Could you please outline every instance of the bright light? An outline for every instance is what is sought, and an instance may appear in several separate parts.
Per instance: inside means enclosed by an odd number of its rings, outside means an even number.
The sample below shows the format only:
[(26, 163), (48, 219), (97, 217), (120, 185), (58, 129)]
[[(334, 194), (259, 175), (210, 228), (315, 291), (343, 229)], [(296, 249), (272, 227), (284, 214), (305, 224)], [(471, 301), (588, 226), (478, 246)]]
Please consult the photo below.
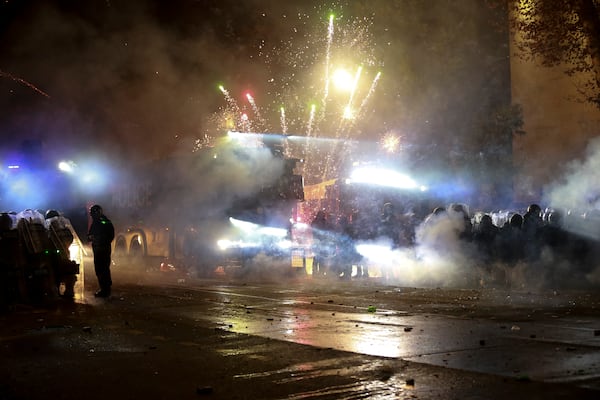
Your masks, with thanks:
[(392, 133), (387, 133), (383, 138), (381, 142), (382, 146), (384, 150), (390, 153), (394, 153), (399, 149), (400, 143), (400, 137), (397, 136)]
[(393, 170), (383, 169), (372, 167), (363, 167), (354, 169), (350, 177), (346, 182), (349, 183), (365, 183), (374, 185), (405, 189), (418, 189), (422, 190), (423, 186), (419, 186), (413, 179), (406, 175)]
[(334, 73), (332, 79), (334, 84), (337, 89), (347, 92), (349, 92), (353, 89), (354, 83), (354, 78), (351, 73), (344, 69), (337, 69)]
[(353, 119), (354, 117), (354, 112), (350, 106), (346, 106), (344, 110), (343, 117), (345, 119)]
[(392, 252), (390, 245), (374, 244), (358, 244), (356, 247), (356, 251), (363, 256), (369, 259), (373, 260), (390, 259)]
[(18, 169), (21, 167), (18, 165), (8, 165), (8, 169)]
[(301, 230), (305, 230), (309, 228), (310, 226), (309, 224), (301, 222), (298, 222), (294, 224), (294, 228)]
[(277, 237), (284, 237), (288, 235), (286, 229), (273, 227), (263, 226), (251, 222), (240, 220), (230, 217), (229, 219), (233, 226), (237, 228), (246, 233), (255, 233), (258, 235), (263, 235)]
[(285, 250), (291, 248), (291, 243), (287, 238), (287, 229), (264, 226), (247, 221), (240, 220), (230, 217), (229, 220), (233, 226), (237, 229), (237, 232), (232, 233), (230, 238), (223, 238), (217, 241), (217, 245), (221, 250), (225, 250), (233, 248), (268, 248), (272, 246)]
[(266, 227), (262, 227), (259, 229), (259, 233), (262, 234), (269, 236), (278, 237), (283, 237), (287, 236), (287, 230), (282, 228)]
[(92, 159), (93, 160), (86, 160), (82, 163), (76, 164), (72, 161), (63, 161), (58, 164), (58, 169), (68, 174), (74, 183), (78, 185), (81, 189), (89, 193), (94, 193), (104, 190), (110, 181), (111, 171), (102, 163)]
[(60, 161), (58, 164), (58, 169), (63, 172), (70, 173), (74, 172), (74, 170), (76, 166), (74, 162), (70, 161)]
[(230, 217), (229, 219), (233, 226), (234, 226), (242, 230), (247, 232), (255, 230), (260, 226), (256, 224), (251, 222), (240, 220)]
[(231, 247), (232, 247), (232, 241), (231, 241), (227, 239), (221, 239), (217, 241), (217, 243), (218, 247), (222, 250), (225, 250)]
[(289, 240), (283, 240), (278, 242), (277, 243), (277, 247), (283, 250), (287, 250), (291, 248), (292, 246), (292, 242)]
[(255, 248), (260, 246), (261, 245), (257, 242), (247, 241), (240, 240), (234, 241), (227, 239), (221, 239), (217, 241), (217, 246), (222, 250), (227, 250), (233, 248)]

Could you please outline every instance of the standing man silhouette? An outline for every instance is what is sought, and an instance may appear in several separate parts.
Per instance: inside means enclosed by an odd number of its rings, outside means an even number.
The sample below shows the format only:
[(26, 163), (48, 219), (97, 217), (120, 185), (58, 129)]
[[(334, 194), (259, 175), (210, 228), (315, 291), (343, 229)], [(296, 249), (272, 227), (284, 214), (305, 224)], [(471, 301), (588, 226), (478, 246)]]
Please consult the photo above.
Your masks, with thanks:
[(98, 205), (93, 205), (90, 209), (90, 214), (92, 221), (88, 235), (88, 239), (92, 244), (95, 271), (98, 281), (100, 289), (95, 293), (95, 297), (99, 297), (106, 298), (110, 296), (112, 283), (110, 266), (111, 264), (111, 244), (114, 238), (114, 227), (112, 223), (104, 214), (102, 207)]

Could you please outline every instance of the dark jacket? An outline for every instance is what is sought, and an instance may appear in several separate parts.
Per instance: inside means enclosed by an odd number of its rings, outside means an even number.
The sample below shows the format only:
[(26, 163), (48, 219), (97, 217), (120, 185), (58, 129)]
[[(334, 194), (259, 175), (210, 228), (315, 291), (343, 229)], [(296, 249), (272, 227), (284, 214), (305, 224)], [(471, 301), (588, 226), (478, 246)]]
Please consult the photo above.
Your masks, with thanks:
[(94, 251), (103, 250), (110, 250), (112, 242), (114, 238), (114, 227), (111, 221), (106, 217), (106, 216), (102, 215), (98, 217), (93, 219), (88, 235), (89, 240), (92, 242), (92, 247)]

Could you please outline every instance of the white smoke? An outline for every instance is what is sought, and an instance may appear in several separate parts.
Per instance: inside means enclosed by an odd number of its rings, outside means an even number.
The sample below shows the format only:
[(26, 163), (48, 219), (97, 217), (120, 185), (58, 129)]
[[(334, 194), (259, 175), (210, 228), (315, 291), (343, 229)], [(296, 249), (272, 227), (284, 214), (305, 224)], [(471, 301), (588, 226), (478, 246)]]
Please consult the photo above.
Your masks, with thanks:
[(589, 142), (584, 160), (575, 160), (568, 164), (563, 174), (559, 180), (548, 185), (545, 189), (545, 202), (551, 206), (567, 209), (587, 210), (592, 209), (600, 209), (600, 177), (597, 172), (600, 171), (600, 136), (593, 139)]
[(416, 229), (416, 245), (412, 247), (393, 249), (390, 241), (385, 239), (359, 244), (358, 249), (368, 263), (379, 268), (383, 277), (390, 283), (406, 286), (443, 287), (470, 287), (478, 285), (480, 279), (476, 262), (475, 251), (469, 242), (460, 239), (460, 233), (464, 228), (462, 216), (444, 213), (440, 215), (432, 215), (420, 224)]
[[(162, 171), (164, 181), (162, 193), (158, 187), (152, 189), (160, 192), (153, 202), (154, 212), (160, 216), (177, 217), (185, 219), (218, 217), (219, 221), (224, 212), (231, 207), (236, 199), (250, 198), (264, 188), (274, 184), (283, 171), (283, 159), (274, 156), (267, 147), (248, 148), (227, 142), (206, 150), (202, 153), (173, 160), (171, 171)], [(155, 177), (154, 182), (161, 181)]]

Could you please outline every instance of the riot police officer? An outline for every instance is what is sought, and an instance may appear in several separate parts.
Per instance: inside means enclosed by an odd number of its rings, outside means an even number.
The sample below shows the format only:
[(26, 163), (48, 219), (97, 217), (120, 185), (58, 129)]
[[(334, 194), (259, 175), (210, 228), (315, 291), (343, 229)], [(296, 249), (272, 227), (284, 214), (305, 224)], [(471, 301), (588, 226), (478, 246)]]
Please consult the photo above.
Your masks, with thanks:
[(92, 244), (95, 271), (98, 281), (100, 289), (95, 294), (96, 297), (101, 297), (105, 298), (110, 296), (112, 283), (110, 267), (111, 263), (111, 244), (114, 238), (114, 227), (112, 223), (104, 214), (102, 207), (98, 205), (93, 205), (90, 209), (90, 214), (92, 221), (88, 235), (88, 239)]
[[(55, 245), (59, 251), (58, 256), (55, 260), (55, 276), (57, 288), (61, 297), (68, 299), (73, 299), (74, 295), (74, 289), (77, 278), (76, 274), (79, 272), (79, 266), (70, 260), (69, 255), (69, 248), (73, 242), (74, 237), (70, 221), (56, 210), (48, 210), (45, 214), (45, 222), (48, 233), (51, 240)], [(64, 292), (60, 294), (60, 283), (64, 284)]]

